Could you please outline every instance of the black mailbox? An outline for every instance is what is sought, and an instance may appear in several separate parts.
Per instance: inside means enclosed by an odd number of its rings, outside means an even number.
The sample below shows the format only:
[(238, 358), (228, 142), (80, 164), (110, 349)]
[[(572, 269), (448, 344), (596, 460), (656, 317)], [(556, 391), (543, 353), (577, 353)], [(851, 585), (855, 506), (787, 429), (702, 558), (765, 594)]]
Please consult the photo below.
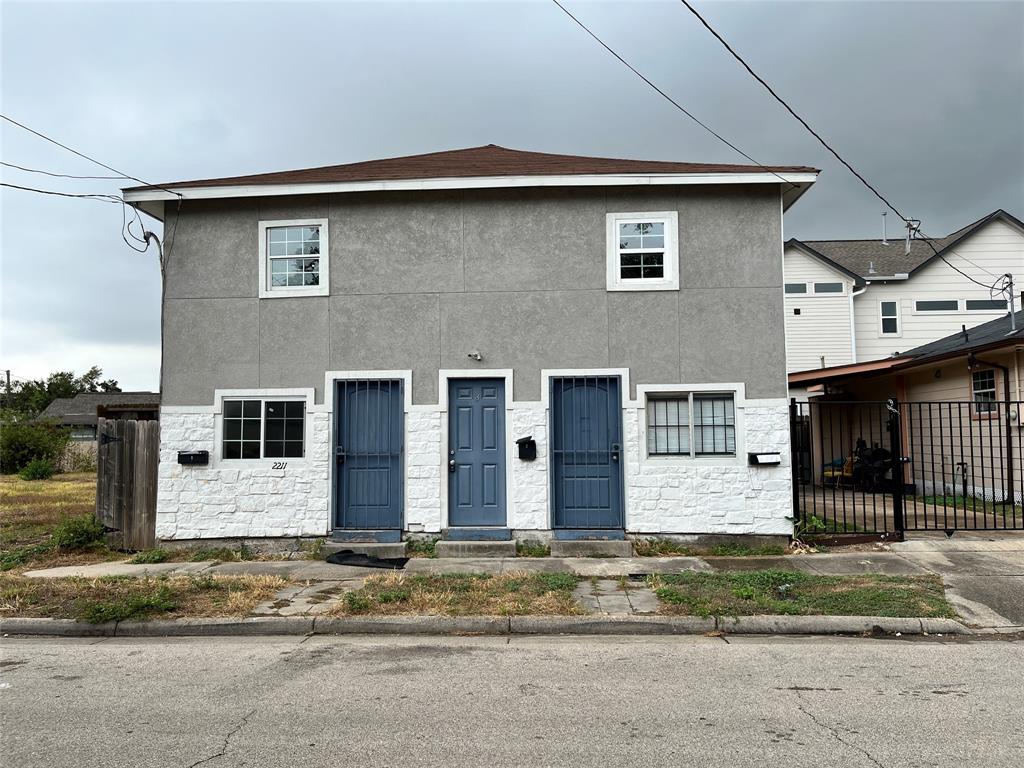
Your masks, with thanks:
[(209, 462), (209, 452), (205, 450), (199, 451), (178, 451), (178, 463), (182, 465), (207, 465)]
[(530, 461), (535, 460), (537, 456), (537, 450), (536, 441), (530, 436), (526, 436), (515, 441), (518, 447), (518, 456), (521, 460)]

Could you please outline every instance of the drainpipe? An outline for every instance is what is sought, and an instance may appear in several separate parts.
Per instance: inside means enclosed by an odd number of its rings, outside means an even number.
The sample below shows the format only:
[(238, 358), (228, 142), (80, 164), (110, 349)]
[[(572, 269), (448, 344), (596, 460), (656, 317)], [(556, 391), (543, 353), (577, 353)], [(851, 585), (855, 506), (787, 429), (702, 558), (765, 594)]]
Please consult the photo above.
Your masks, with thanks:
[(866, 292), (868, 286), (865, 286), (858, 291), (853, 289), (849, 295), (849, 308), (850, 322), (852, 363), (858, 362), (857, 358), (855, 318), (854, 309), (854, 301), (855, 297), (862, 295)]
[(980, 364), (989, 367), (999, 369), (1003, 374), (1003, 386), (1005, 406), (1006, 438), (1006, 458), (1007, 494), (1002, 503), (1013, 505), (1015, 500), (1013, 467), (1013, 444), (1010, 384), (1010, 371), (1008, 367), (1001, 364), (979, 359), (971, 353), (968, 357), (968, 366), (970, 370)]

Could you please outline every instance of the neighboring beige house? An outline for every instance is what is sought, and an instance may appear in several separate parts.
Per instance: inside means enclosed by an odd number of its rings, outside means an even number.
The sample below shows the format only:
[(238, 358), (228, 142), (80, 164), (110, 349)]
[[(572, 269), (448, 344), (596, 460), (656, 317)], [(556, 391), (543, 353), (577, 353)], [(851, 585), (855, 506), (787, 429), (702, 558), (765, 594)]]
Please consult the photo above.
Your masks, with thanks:
[[(832, 461), (853, 454), (858, 438), (870, 446), (889, 447), (884, 421), (876, 417), (890, 397), (899, 401), (903, 456), (908, 457), (904, 477), (909, 493), (951, 496), (960, 495), (998, 502), (1011, 498), (1020, 506), (1024, 473), (1024, 310), (1015, 313), (1015, 330), (1008, 315), (946, 337), (885, 360), (790, 373), (790, 388), (804, 388), (815, 403), (831, 404), (814, 410), (821, 418), (810, 430), (813, 484), (822, 485), (822, 473)], [(1013, 524), (1005, 527), (1021, 527), (1019, 507)]]
[(787, 369), (791, 372), (883, 359), (949, 335), (967, 325), (968, 329), (1008, 313), (1007, 300), (964, 277), (954, 266), (987, 286), (1009, 272), (1015, 277), (1019, 289), (1024, 288), (1024, 223), (1005, 211), (999, 210), (935, 242), (938, 254), (924, 241), (913, 241), (908, 254), (903, 239), (873, 240), (787, 241), (784, 256), (785, 285)]

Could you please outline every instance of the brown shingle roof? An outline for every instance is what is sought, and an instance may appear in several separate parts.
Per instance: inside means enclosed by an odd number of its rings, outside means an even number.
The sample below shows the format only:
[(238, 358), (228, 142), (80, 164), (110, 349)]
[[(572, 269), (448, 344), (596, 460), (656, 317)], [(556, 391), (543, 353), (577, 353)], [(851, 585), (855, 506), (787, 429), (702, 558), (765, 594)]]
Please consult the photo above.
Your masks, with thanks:
[(64, 425), (97, 424), (97, 410), (98, 406), (124, 408), (128, 409), (137, 407), (147, 409), (158, 407), (160, 402), (160, 393), (142, 391), (135, 392), (81, 393), (72, 398), (58, 398), (52, 401), (40, 415), (40, 418), (53, 419)]
[(159, 185), (131, 187), (125, 191), (151, 190), (166, 187), (178, 188), (219, 186), (354, 182), (449, 178), (563, 175), (626, 174), (718, 174), (741, 173), (817, 173), (817, 169), (803, 166), (772, 166), (713, 164), (588, 157), (514, 150), (491, 144), (485, 146), (315, 168), (238, 176), (166, 183)]

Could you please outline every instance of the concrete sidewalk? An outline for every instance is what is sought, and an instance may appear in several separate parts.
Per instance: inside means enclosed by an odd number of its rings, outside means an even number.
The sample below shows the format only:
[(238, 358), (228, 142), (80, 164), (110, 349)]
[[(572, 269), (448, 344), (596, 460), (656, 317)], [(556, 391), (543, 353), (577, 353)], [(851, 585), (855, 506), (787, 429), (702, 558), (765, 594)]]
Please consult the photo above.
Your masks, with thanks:
[[(759, 557), (553, 558), (413, 558), (406, 564), (406, 574), (477, 573), (499, 574), (519, 571), (572, 572), (586, 578), (595, 577), (608, 588), (600, 590), (590, 609), (606, 615), (639, 615), (651, 612), (650, 603), (641, 597), (641, 588), (632, 593), (644, 602), (635, 606), (626, 595), (614, 596), (608, 580), (653, 573), (677, 573), (685, 571), (794, 570), (821, 575), (885, 574), (890, 575), (938, 575), (943, 578), (948, 598), (968, 624), (979, 627), (1004, 628), (1024, 626), (1024, 536), (1010, 534), (990, 535), (959, 535), (955, 538), (920, 536), (905, 542), (880, 545), (877, 550)], [(263, 561), (172, 563), (136, 565), (123, 561), (31, 571), (24, 575), (33, 578), (182, 575), (278, 575), (299, 583), (288, 587), (274, 599), (258, 607), (256, 614), (280, 616), (316, 615), (324, 611), (339, 594), (359, 587), (365, 577), (387, 572), (377, 569), (342, 566), (319, 561)]]

